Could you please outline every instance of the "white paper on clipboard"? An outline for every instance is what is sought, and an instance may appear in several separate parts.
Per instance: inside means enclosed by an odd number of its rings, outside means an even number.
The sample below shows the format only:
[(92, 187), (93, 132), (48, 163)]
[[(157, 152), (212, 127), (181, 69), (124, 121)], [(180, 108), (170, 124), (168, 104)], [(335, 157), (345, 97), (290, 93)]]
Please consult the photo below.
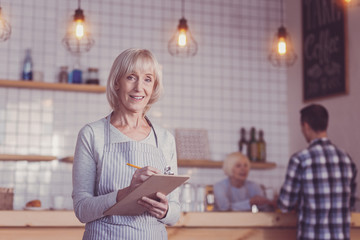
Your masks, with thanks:
[(142, 197), (146, 196), (154, 199), (157, 192), (160, 192), (167, 195), (182, 184), (187, 181), (190, 177), (185, 175), (170, 175), (156, 174), (151, 176), (143, 183), (118, 202), (104, 212), (104, 215), (137, 215), (141, 214), (147, 210), (136, 202)]

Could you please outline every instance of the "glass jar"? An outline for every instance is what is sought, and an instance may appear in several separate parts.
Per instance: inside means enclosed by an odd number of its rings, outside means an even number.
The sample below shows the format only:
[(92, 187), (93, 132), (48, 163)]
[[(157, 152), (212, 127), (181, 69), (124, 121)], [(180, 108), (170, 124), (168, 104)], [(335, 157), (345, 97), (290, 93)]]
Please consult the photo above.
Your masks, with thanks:
[(88, 76), (86, 82), (86, 84), (94, 84), (98, 85), (99, 83), (98, 72), (98, 68), (88, 68)]
[(59, 68), (61, 69), (60, 70), (58, 78), (59, 83), (67, 83), (68, 81), (68, 68), (67, 66), (63, 66)]

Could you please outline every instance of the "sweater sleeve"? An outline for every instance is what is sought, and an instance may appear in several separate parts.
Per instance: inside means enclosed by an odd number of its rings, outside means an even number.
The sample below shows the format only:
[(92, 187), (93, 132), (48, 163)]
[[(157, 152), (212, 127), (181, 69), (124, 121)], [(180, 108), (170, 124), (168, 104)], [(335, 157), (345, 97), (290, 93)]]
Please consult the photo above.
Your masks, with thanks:
[(280, 191), (280, 193), (277, 204), (279, 209), (284, 212), (288, 212), (296, 208), (297, 205), (299, 200), (299, 194), (301, 187), (301, 167), (299, 159), (294, 156), (290, 159), (288, 166), (285, 181)]
[(356, 194), (356, 190), (357, 182), (356, 184), (357, 168), (355, 164), (354, 164), (352, 160), (351, 161), (352, 176), (351, 181), (351, 187), (350, 204), (350, 209), (355, 210)]
[(73, 190), (72, 194), (75, 214), (80, 221), (80, 222), (85, 223), (104, 217), (103, 212), (116, 203), (117, 190), (108, 194), (99, 196), (95, 196), (96, 180), (96, 175), (97, 161), (94, 149), (94, 131), (88, 124), (79, 131), (75, 151), (73, 169)]

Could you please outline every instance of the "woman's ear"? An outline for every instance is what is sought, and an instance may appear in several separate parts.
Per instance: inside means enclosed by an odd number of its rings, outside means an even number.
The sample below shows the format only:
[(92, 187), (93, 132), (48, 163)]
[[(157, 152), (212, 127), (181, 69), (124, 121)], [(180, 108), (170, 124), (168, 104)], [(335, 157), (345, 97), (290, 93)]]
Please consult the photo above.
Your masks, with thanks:
[(120, 88), (120, 86), (118, 80), (115, 80), (114, 84), (114, 88), (117, 92)]

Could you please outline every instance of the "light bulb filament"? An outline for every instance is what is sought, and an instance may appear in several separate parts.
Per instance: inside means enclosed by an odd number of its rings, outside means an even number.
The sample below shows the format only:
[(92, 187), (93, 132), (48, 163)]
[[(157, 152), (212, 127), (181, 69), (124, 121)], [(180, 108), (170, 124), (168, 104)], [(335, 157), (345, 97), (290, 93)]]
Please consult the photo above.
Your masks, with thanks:
[(180, 30), (178, 40), (178, 44), (181, 48), (182, 47), (186, 46), (187, 42), (186, 30)]
[(76, 28), (75, 33), (77, 38), (80, 39), (84, 36), (84, 28), (83, 21), (79, 20), (77, 21), (76, 22)]
[(278, 52), (281, 56), (282, 55), (286, 54), (287, 49), (285, 48), (287, 48), (285, 40), (282, 36), (280, 39), (279, 37), (278, 46)]

